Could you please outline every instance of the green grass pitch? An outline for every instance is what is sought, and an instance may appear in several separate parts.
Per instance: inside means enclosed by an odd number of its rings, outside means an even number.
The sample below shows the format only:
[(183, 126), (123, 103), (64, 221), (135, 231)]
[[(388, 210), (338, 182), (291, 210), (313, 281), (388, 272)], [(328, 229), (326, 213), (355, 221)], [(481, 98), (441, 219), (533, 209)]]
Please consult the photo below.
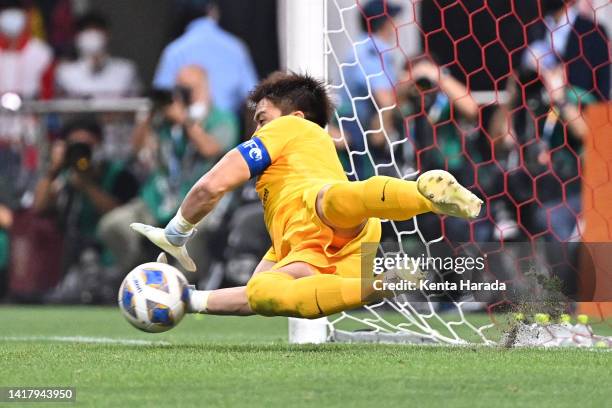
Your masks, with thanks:
[(610, 380), (612, 353), (600, 350), (560, 349), (554, 350), (477, 347), (443, 347), (398, 345), (336, 344), (298, 346), (286, 344), (287, 320), (283, 318), (187, 317), (177, 328), (163, 334), (146, 334), (135, 330), (124, 321), (117, 308), (51, 307), (6, 307), (0, 307), (0, 386), (75, 386), (77, 391), (77, 403), (64, 406), (239, 407), (298, 407), (302, 406), (345, 407), (401, 406), (500, 407), (530, 406), (547, 407), (606, 406), (612, 399)]

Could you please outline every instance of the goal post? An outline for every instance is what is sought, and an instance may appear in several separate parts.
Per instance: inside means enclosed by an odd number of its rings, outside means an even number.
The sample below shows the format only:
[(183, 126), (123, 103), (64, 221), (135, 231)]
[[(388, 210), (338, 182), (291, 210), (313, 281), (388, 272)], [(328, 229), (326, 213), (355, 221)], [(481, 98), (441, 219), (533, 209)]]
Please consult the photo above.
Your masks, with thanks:
[[(326, 0), (310, 0), (306, 1), (282, 0), (279, 4), (280, 37), (285, 41), (284, 48), (286, 69), (292, 71), (300, 73), (306, 73), (323, 80), (327, 79), (325, 51)], [(310, 320), (306, 319), (289, 318), (289, 343), (324, 343), (327, 339), (327, 330), (328, 322), (326, 318)]]

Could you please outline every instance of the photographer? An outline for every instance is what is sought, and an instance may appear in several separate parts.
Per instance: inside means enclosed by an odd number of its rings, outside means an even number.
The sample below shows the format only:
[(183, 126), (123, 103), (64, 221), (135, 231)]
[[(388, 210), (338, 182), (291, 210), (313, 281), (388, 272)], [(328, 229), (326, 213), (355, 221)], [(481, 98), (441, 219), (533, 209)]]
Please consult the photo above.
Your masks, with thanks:
[[(397, 32), (398, 20), (403, 8), (394, 3), (377, 0), (364, 2), (360, 23), (361, 30), (357, 44), (347, 55), (342, 56), (343, 62), (342, 74), (346, 83), (346, 92), (341, 92), (339, 96), (341, 101), (338, 111), (341, 117), (352, 119), (343, 121), (341, 125), (350, 151), (367, 151), (371, 153), (371, 158), (365, 155), (351, 155), (350, 161), (345, 153), (341, 155), (346, 167), (353, 167), (347, 169), (360, 179), (366, 179), (374, 174), (376, 165), (389, 162), (389, 149), (386, 136), (394, 142), (399, 136), (392, 127), (395, 98), (394, 88), (397, 81), (397, 73), (392, 52), (397, 41)], [(343, 145), (336, 145), (342, 149)]]
[[(418, 162), (422, 171), (440, 168), (453, 172), (460, 182), (471, 184), (470, 175), (466, 173), (468, 156), (472, 153), (465, 150), (477, 126), (479, 108), (465, 85), (456, 79), (444, 69), (439, 67), (427, 58), (418, 58), (407, 63), (398, 90), (398, 96), (402, 114), (400, 118), (413, 117), (409, 131), (419, 155)], [(412, 164), (413, 159), (403, 152), (402, 157), (405, 164)]]
[[(539, 234), (546, 231), (549, 239), (567, 241), (576, 238), (578, 217), (581, 210), (581, 186), (580, 177), (582, 142), (588, 130), (582, 114), (582, 109), (596, 101), (594, 95), (588, 91), (575, 86), (571, 86), (559, 66), (544, 67), (537, 71), (532, 67), (522, 69), (513, 81), (508, 84), (509, 104), (503, 108), (511, 122), (511, 133), (505, 140), (506, 148), (511, 151), (521, 151), (523, 159), (515, 165), (525, 167), (531, 176), (536, 178), (535, 191), (530, 191), (519, 198), (526, 201), (535, 196), (538, 201), (538, 206), (532, 206), (531, 222), (527, 229), (533, 234)], [(519, 185), (518, 181), (509, 180), (511, 188)], [(523, 179), (530, 181), (526, 174)]]
[(83, 249), (98, 245), (95, 234), (97, 223), (101, 216), (130, 200), (138, 189), (138, 181), (119, 163), (100, 159), (99, 149), (102, 139), (101, 129), (96, 121), (88, 117), (82, 117), (68, 124), (63, 131), (63, 139), (54, 143), (51, 150), (50, 165), (45, 175), (41, 178), (36, 187), (33, 207), (35, 212), (41, 215), (50, 215), (56, 218), (65, 238), (64, 266), (66, 268), (78, 261)]
[[(460, 183), (470, 186), (476, 183), (474, 162), (481, 160), (478, 147), (479, 107), (466, 85), (454, 77), (446, 68), (438, 66), (435, 62), (435, 56), (419, 57), (407, 61), (397, 89), (401, 115), (396, 118), (398, 128), (407, 127), (409, 142), (400, 144), (402, 150), (395, 155), (403, 169), (403, 173), (411, 173), (410, 168), (416, 168), (421, 172), (436, 169), (444, 169), (452, 173)], [(440, 218), (432, 214), (424, 214), (419, 217), (419, 227), (427, 242), (443, 235), (446, 239), (430, 248), (434, 254), (443, 258), (447, 254), (453, 253), (452, 244), (460, 242), (464, 242), (472, 240), (485, 241), (490, 234), (490, 227), (482, 222), (471, 224), (467, 220), (451, 217)], [(483, 308), (485, 304), (475, 300), (471, 294), (462, 290), (450, 290), (437, 296), (441, 310), (452, 308), (450, 301), (468, 301), (473, 312)], [(439, 269), (430, 276), (434, 281), (444, 281), (458, 283), (460, 275)], [(478, 182), (482, 182), (486, 177), (481, 175)]]
[[(473, 162), (479, 161), (477, 145), (478, 141), (477, 125), (479, 116), (479, 107), (464, 84), (455, 78), (445, 69), (441, 68), (429, 59), (420, 57), (407, 62), (406, 69), (402, 75), (398, 91), (399, 105), (401, 112), (399, 127), (406, 125), (404, 118), (412, 118), (407, 122), (409, 137), (413, 142), (400, 144), (402, 151), (395, 154), (407, 174), (409, 167), (417, 166), (421, 172), (434, 169), (445, 169), (453, 173), (459, 182), (468, 185), (474, 184), (475, 178)], [(461, 241), (469, 239), (466, 220), (448, 218), (443, 221), (446, 233), (451, 240)], [(424, 216), (422, 223), (431, 227), (424, 229), (433, 236), (439, 236), (439, 228), (440, 222), (437, 217)], [(479, 225), (475, 233), (482, 238), (487, 231)]]
[(593, 99), (606, 101), (610, 99), (611, 61), (609, 47), (609, 39), (602, 19), (595, 20), (587, 13), (580, 12), (578, 1), (574, 0), (538, 0), (542, 15), (542, 20), (535, 20), (533, 24), (529, 24), (527, 34), (530, 41), (529, 45), (524, 51), (522, 57), (523, 65), (529, 65), (531, 60), (535, 58), (543, 65), (549, 65), (558, 64), (567, 78), (567, 83), (573, 87), (587, 91)]
[[(206, 72), (197, 66), (187, 66), (179, 72), (175, 89), (171, 92), (155, 92), (155, 107), (149, 117), (135, 129), (133, 143), (134, 150), (144, 171), (149, 174), (138, 198), (108, 214), (101, 222), (99, 230), (100, 236), (116, 257), (122, 269), (127, 270), (137, 263), (142, 255), (142, 244), (129, 227), (130, 223), (139, 222), (163, 226), (172, 218), (181, 202), (193, 184), (225, 153), (238, 143), (238, 121), (234, 114), (216, 107), (210, 96)], [(200, 270), (206, 270), (209, 258), (204, 249), (206, 245), (205, 228), (201, 228), (198, 236), (193, 240), (199, 249), (200, 259), (194, 259)]]
[[(493, 118), (491, 126), (495, 129), (492, 133), (502, 134), (496, 156), (502, 158), (501, 164), (507, 173), (508, 198), (520, 206), (521, 228), (528, 236), (547, 243), (547, 256), (553, 266), (551, 273), (562, 280), (564, 293), (571, 295), (577, 290), (576, 267), (577, 258), (576, 247), (566, 243), (579, 241), (581, 237), (580, 218), (582, 209), (581, 156), (588, 128), (582, 116), (582, 110), (596, 101), (595, 95), (589, 91), (570, 84), (561, 64), (554, 61), (528, 61), (526, 66), (515, 72), (507, 84), (507, 103), (500, 106)], [(563, 259), (558, 258), (563, 251)]]

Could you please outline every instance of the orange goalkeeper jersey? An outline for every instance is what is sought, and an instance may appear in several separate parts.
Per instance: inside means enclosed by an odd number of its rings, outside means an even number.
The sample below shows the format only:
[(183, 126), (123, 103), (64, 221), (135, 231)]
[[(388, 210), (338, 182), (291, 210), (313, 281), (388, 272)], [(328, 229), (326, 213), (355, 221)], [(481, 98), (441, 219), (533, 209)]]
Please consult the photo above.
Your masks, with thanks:
[(268, 161), (259, 169), (261, 173), (255, 174), (250, 162), (251, 176), (259, 175), (256, 185), (257, 191), (264, 207), (266, 224), (270, 229), (272, 220), (279, 209), (301, 195), (307, 189), (318, 183), (324, 184), (335, 181), (348, 181), (337, 155), (333, 142), (329, 134), (317, 124), (295, 116), (283, 116), (270, 122), (264, 126), (247, 142), (243, 143), (239, 149), (247, 146), (247, 162), (252, 161), (252, 157), (260, 154), (252, 150), (261, 149), (262, 161)]
[[(326, 185), (348, 181), (341, 164), (331, 137), (326, 131), (313, 122), (294, 116), (283, 116), (266, 124), (248, 141), (237, 147), (249, 166), (252, 177), (258, 176), (256, 188), (264, 208), (264, 219), (272, 240), (273, 246), (266, 256), (267, 259), (284, 264), (299, 260), (324, 268), (330, 266), (331, 258), (341, 258), (349, 252), (359, 252), (359, 245), (337, 251), (329, 248), (333, 239), (333, 233), (329, 227), (325, 226), (317, 216), (315, 207), (317, 193)], [(356, 241), (361, 241), (367, 235), (369, 239), (377, 241), (380, 232), (379, 220), (374, 220), (378, 225), (378, 232), (369, 229), (369, 235), (362, 232)]]

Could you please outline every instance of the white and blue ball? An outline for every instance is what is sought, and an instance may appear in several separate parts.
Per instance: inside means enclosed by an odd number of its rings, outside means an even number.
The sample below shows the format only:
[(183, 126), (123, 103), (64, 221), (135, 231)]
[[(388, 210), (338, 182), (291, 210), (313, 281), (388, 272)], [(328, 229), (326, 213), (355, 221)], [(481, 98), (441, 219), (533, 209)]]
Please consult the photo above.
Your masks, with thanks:
[(185, 277), (179, 270), (168, 264), (156, 262), (141, 264), (131, 271), (125, 278), (119, 290), (118, 299), (119, 306), (124, 316), (134, 327), (147, 332), (155, 333), (167, 331), (177, 325), (184, 316), (187, 307), (188, 291), (188, 283)]

